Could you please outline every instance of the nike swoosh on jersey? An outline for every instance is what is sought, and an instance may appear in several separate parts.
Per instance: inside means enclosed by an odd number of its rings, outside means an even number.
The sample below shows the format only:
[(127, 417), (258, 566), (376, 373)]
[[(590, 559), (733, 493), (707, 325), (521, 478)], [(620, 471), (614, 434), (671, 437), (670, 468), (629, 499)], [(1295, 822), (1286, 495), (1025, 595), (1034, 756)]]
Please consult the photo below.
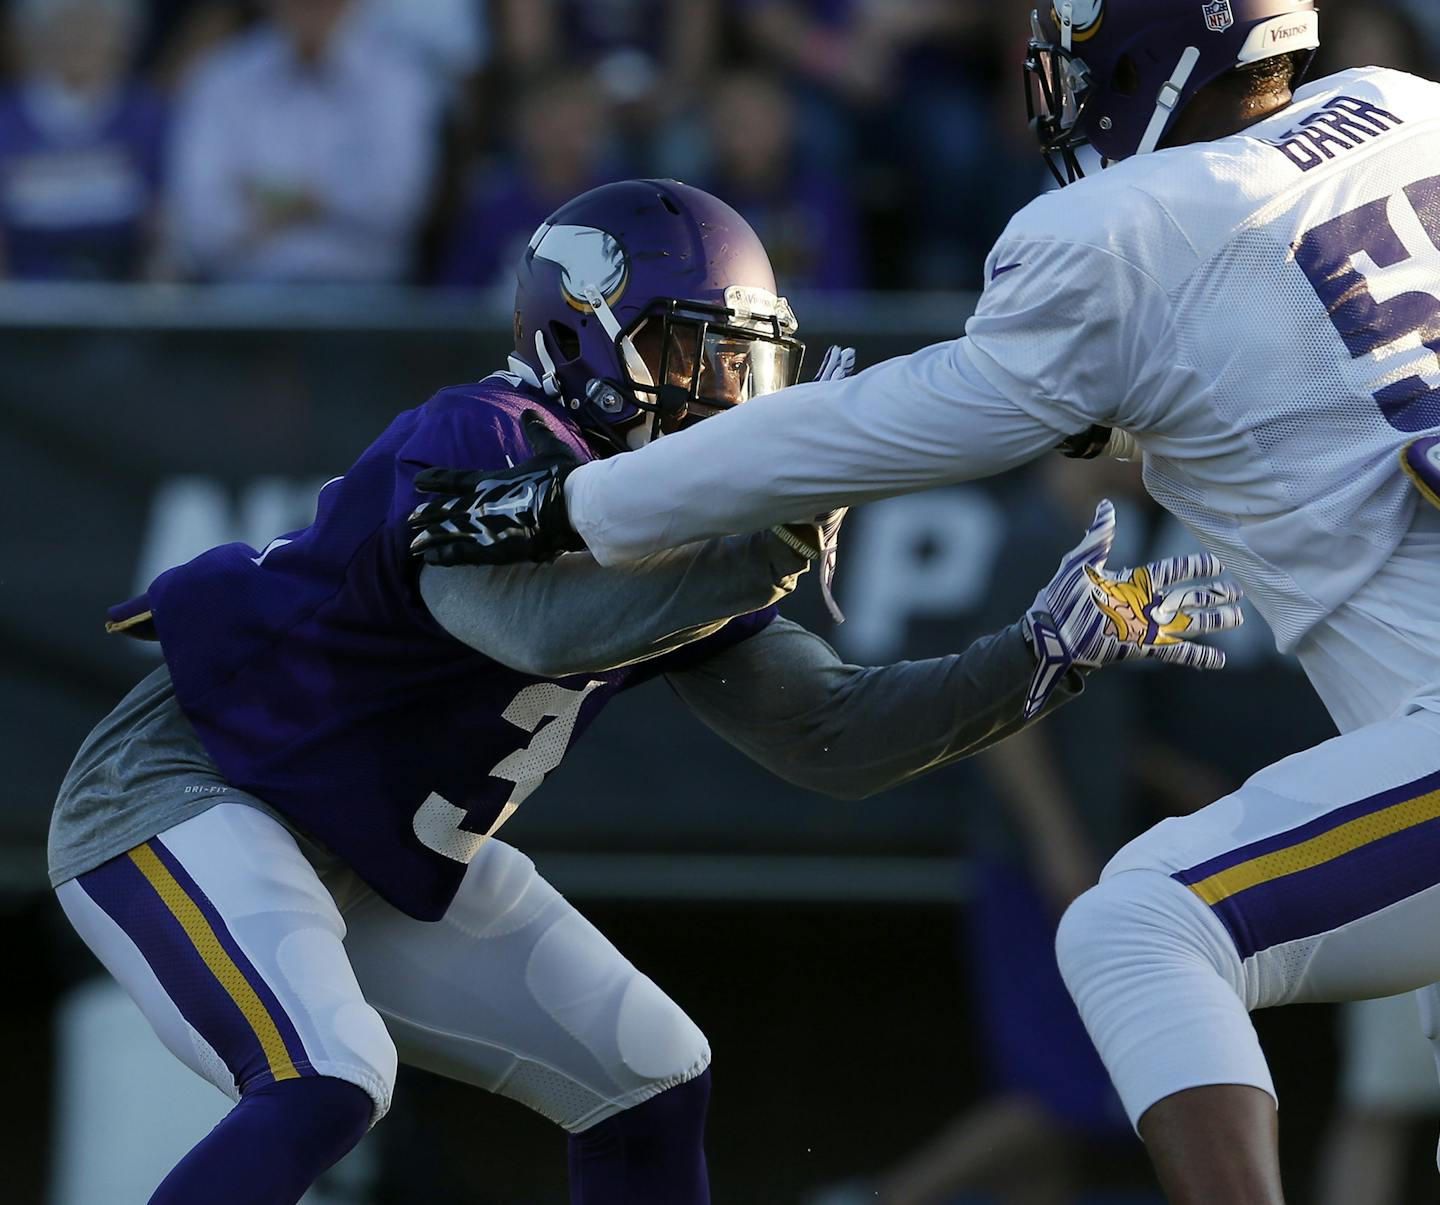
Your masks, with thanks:
[(1023, 261), (1003, 266), (998, 266), (993, 270), (991, 280), (993, 281), (1005, 274), (1018, 269), (1023, 266)]

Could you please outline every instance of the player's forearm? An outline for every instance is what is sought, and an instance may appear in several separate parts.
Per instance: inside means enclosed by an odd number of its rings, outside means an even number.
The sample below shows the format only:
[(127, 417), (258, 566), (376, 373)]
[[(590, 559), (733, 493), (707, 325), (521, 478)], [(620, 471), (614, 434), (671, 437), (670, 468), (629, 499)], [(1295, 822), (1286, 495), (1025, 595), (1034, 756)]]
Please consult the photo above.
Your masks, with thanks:
[[(855, 798), (868, 797), (989, 748), (1028, 726), (1020, 715), (1036, 661), (1018, 626), (976, 642), (962, 654), (917, 662), (906, 662), (859, 671), (835, 699), (818, 736), (821, 752), (811, 746), (809, 774), (829, 783), (829, 793)], [(1074, 672), (1055, 692), (1042, 716), (1079, 694), (1084, 686), (1079, 674)], [(831, 764), (831, 751), (845, 749), (838, 767)]]
[(455, 638), (513, 669), (549, 677), (603, 671), (661, 655), (715, 632), (731, 618), (770, 606), (791, 592), (808, 563), (767, 533), (697, 544), (645, 558), (633, 565), (607, 570), (586, 554), (571, 554), (544, 565), (424, 567), (420, 581), (421, 592), (434, 618)]
[(836, 508), (1000, 472), (1025, 462), (1054, 447), (1064, 435), (1001, 398), (972, 365), (960, 339), (884, 363), (847, 380), (807, 384), (755, 400), (636, 452), (581, 466), (565, 483), (570, 522), (602, 565), (631, 560), (661, 548), (727, 533), (756, 530)]
[[(781, 619), (761, 633), (710, 660), (702, 668), (671, 677), (677, 692), (712, 729), (753, 759), (789, 782), (841, 798), (864, 798), (987, 748), (1026, 726), (1020, 716), (1036, 661), (1018, 626), (982, 640), (956, 656), (870, 668), (845, 665), (823, 640)], [(1083, 683), (1073, 673), (1052, 696), (1051, 709), (1079, 693)]]

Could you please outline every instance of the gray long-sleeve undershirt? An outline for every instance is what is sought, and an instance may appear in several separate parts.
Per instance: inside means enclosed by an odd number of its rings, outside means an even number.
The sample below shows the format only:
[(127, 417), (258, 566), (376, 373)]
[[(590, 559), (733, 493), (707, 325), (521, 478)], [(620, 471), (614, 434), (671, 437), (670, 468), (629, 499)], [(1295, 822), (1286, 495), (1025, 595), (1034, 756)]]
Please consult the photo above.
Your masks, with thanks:
[[(785, 781), (841, 799), (862, 799), (983, 750), (1027, 726), (1019, 717), (1036, 662), (1018, 624), (978, 641), (960, 655), (867, 668), (846, 664), (824, 640), (789, 620), (777, 619), (768, 629), (667, 680), (696, 715), (726, 741)], [(1046, 713), (1081, 692), (1084, 683), (1073, 673), (1052, 696)]]
[[(840, 798), (861, 799), (988, 747), (1024, 727), (1019, 717), (1035, 664), (1018, 625), (980, 641), (959, 655), (872, 668), (847, 665), (822, 639), (784, 619), (668, 681), (699, 718), (729, 743), (786, 781)], [(420, 590), (436, 619), (456, 638), (509, 666), (549, 677), (604, 670), (660, 655), (717, 630), (731, 617), (767, 606), (791, 591), (804, 562), (770, 535), (693, 544), (621, 567), (605, 568), (585, 553), (568, 556), (546, 565), (424, 569)], [(1076, 673), (1053, 695), (1051, 709), (1079, 693), (1083, 684)]]
[(716, 632), (730, 619), (769, 607), (792, 592), (809, 563), (770, 533), (700, 542), (646, 557), (619, 570), (602, 569), (588, 553), (567, 554), (550, 563), (500, 566), (423, 567), (420, 592), (435, 619), (455, 638), (513, 669), (547, 678), (603, 671), (659, 656)]

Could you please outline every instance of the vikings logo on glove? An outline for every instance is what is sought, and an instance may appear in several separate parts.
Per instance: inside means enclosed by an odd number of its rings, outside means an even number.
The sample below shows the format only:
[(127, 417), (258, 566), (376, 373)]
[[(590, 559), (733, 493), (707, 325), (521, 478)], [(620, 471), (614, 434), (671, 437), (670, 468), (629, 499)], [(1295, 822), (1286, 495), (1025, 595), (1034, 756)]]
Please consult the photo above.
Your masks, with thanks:
[(1147, 657), (1202, 669), (1220, 669), (1226, 661), (1222, 650), (1195, 641), (1195, 637), (1231, 630), (1243, 624), (1239, 588), (1226, 581), (1215, 581), (1224, 570), (1219, 561), (1208, 553), (1177, 557), (1135, 569), (1112, 572), (1105, 568), (1114, 540), (1115, 510), (1107, 499), (1096, 508), (1094, 521), (1077, 547), (1063, 559), (1054, 579), (1041, 591), (1027, 616), (1028, 634), (1038, 664), (1022, 711), (1027, 720), (1039, 714), (1055, 687), (1072, 666), (1094, 667), (1134, 657)]
[(1156, 645), (1179, 644), (1181, 635), (1193, 626), (1193, 618), (1183, 610), (1184, 594), (1158, 596), (1148, 568), (1136, 568), (1129, 580), (1118, 580), (1104, 576), (1088, 565), (1086, 571), (1093, 587), (1096, 604), (1113, 624), (1115, 639), (1127, 643)]

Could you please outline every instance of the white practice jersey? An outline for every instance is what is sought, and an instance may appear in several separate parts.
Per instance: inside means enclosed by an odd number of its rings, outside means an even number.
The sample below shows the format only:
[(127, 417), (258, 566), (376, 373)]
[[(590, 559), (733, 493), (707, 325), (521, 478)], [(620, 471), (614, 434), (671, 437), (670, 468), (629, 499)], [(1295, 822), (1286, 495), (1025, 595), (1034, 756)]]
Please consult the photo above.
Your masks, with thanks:
[[(771, 521), (1003, 471), (1098, 423), (1123, 428), (1143, 445), (1148, 489), (1228, 565), (1270, 624), (1283, 651), (1299, 650), (1397, 554), (1416, 520), (1417, 495), (1399, 469), (1398, 452), (1411, 438), (1440, 429), (1440, 85), (1393, 71), (1363, 68), (1308, 85), (1288, 109), (1234, 137), (1135, 158), (1032, 203), (1015, 218), (988, 261), (986, 290), (964, 337), (882, 364), (842, 382), (806, 385), (755, 401), (634, 454), (583, 467), (567, 486), (572, 519), (593, 552), (607, 563), (701, 536), (758, 529)], [(1411, 596), (1381, 618), (1381, 626), (1414, 628), (1427, 599), (1440, 600), (1440, 558), (1424, 555), (1403, 573)], [(1316, 681), (1343, 725), (1388, 709), (1393, 698), (1342, 716), (1332, 689)], [(1426, 681), (1440, 681), (1440, 606), (1434, 603), (1434, 641)]]
[(990, 284), (967, 334), (976, 366), (1006, 397), (1069, 430), (1098, 421), (1134, 433), (1144, 449), (1146, 487), (1241, 578), (1285, 652), (1368, 580), (1394, 551), (1411, 524), (1418, 496), (1399, 469), (1399, 450), (1418, 434), (1440, 428), (1440, 86), (1393, 71), (1349, 71), (1302, 90), (1295, 106), (1235, 138), (1134, 159), (1031, 205), (1012, 223), (987, 266)]

